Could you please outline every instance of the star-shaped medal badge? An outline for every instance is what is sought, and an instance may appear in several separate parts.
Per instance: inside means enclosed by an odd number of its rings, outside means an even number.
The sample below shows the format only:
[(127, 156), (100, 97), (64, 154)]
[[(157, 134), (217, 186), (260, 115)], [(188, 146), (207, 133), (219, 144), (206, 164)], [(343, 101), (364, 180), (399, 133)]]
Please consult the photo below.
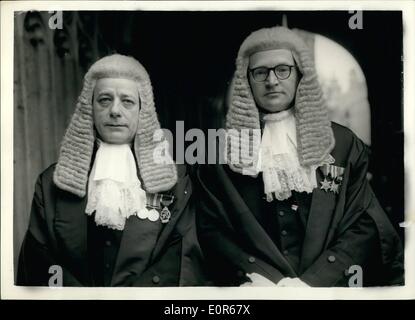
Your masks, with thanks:
[(331, 185), (330, 190), (331, 191), (336, 194), (339, 193), (339, 188), (340, 184), (336, 183), (336, 182), (334, 179)]
[(320, 189), (324, 190), (326, 192), (329, 190), (331, 190), (331, 183), (328, 179), (327, 181), (327, 177), (325, 177), (323, 181), (319, 182), (321, 183), (321, 185)]

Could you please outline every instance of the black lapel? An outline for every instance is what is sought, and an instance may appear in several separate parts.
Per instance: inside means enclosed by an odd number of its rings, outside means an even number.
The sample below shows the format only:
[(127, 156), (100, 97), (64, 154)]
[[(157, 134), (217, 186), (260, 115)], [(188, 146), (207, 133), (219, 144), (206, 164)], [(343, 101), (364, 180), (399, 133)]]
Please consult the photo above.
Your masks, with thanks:
[(68, 192), (58, 190), (57, 195), (55, 221), (54, 223), (59, 253), (64, 260), (69, 270), (83, 283), (88, 284), (89, 282), (89, 277), (87, 243), (87, 215), (85, 214), (85, 210), (87, 202), (87, 197), (80, 198)]
[(175, 201), (170, 209), (171, 213), (171, 219), (164, 227), (157, 242), (152, 255), (151, 261), (153, 261), (158, 257), (167, 241), (171, 233), (174, 229), (184, 210), (192, 194), (192, 184), (190, 178), (186, 175), (185, 177), (178, 180), (178, 182), (172, 191), (172, 193), (175, 197)]
[(262, 174), (259, 174), (255, 179), (249, 176), (245, 176), (240, 174), (236, 174), (232, 172), (233, 177), (232, 178), (235, 182), (235, 186), (238, 186), (238, 191), (242, 198), (245, 203), (256, 218), (260, 222), (263, 217), (261, 213), (264, 208), (263, 204), (265, 199), (264, 188), (262, 180)]
[(313, 191), (309, 215), (306, 226), (301, 259), (300, 270), (303, 270), (309, 266), (320, 254), (323, 251), (332, 220), (333, 216), (333, 212), (336, 202), (336, 196), (333, 192), (320, 189), (321, 185), (320, 182), (324, 179), (324, 175), (320, 166), (316, 171), (317, 179), (317, 188)]
[[(285, 274), (292, 276), (296, 276), (296, 272), (286, 259), (261, 225), (258, 219), (260, 216), (260, 210), (263, 210), (262, 200), (264, 196), (262, 182), (262, 178), (259, 177), (254, 179), (246, 176), (235, 173), (229, 170), (228, 173), (234, 187), (237, 188), (235, 197), (239, 198), (240, 202), (235, 208), (235, 220), (239, 223), (235, 226), (238, 230), (248, 240), (242, 239), (242, 243), (244, 243), (251, 246), (253, 250), (259, 252), (260, 256), (269, 263), (275, 266)], [(221, 178), (225, 181), (230, 178)]]
[(117, 256), (114, 266), (113, 274), (111, 282), (111, 286), (117, 286), (126, 285), (128, 277), (140, 276), (147, 266), (152, 252), (154, 248), (160, 228), (161, 223), (159, 220), (153, 222), (147, 219), (141, 219), (136, 216), (131, 216), (126, 220), (125, 227), (123, 231)]
[[(152, 222), (146, 219), (142, 220), (135, 216), (130, 217), (126, 222), (123, 232), (115, 264), (111, 285), (114, 286), (125, 284), (128, 277), (133, 276), (140, 276), (151, 263), (161, 254), (162, 250), (181, 215), (192, 192), (190, 180), (187, 176), (184, 178), (180, 179), (176, 185), (172, 190), (172, 194), (175, 198), (174, 203), (168, 207), (171, 212), (171, 218), (164, 226), (159, 236), (159, 232), (161, 225), (161, 221)], [(147, 228), (144, 224), (148, 224)]]

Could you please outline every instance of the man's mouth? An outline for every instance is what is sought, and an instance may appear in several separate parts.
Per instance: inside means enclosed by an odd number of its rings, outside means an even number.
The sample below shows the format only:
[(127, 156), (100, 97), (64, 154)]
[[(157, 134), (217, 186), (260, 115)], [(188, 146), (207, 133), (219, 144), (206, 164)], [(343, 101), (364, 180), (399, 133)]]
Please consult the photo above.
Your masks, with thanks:
[(283, 94), (283, 92), (275, 91), (271, 92), (268, 92), (264, 95), (267, 96), (272, 96), (270, 97), (274, 96), (277, 96)]
[(125, 127), (129, 127), (125, 124), (116, 124), (108, 123), (104, 125), (108, 127), (118, 128)]

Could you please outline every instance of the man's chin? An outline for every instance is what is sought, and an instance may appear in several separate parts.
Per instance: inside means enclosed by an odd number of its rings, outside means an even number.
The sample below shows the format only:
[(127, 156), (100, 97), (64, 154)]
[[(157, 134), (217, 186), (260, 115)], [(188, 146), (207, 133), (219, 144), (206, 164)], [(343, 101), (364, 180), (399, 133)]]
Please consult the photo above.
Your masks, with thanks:
[(264, 113), (275, 113), (283, 111), (288, 109), (289, 107), (290, 106), (273, 105), (270, 105), (260, 108)]
[(114, 134), (113, 135), (105, 137), (104, 137), (103, 141), (109, 144), (125, 144), (130, 143), (130, 139), (124, 135), (120, 135)]

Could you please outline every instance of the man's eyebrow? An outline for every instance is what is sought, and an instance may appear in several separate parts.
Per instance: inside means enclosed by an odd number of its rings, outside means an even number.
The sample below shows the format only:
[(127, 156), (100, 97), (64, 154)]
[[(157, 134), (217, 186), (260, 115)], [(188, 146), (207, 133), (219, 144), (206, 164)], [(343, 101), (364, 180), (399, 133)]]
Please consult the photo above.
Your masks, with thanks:
[(261, 67), (274, 67), (278, 65), (295, 65), (295, 61), (293, 58), (291, 59), (288, 57), (280, 57), (276, 62), (274, 61), (267, 63), (260, 61), (253, 63), (250, 62), (248, 65), (250, 69)]
[(113, 94), (113, 90), (109, 89), (103, 89), (96, 94), (98, 95), (109, 94)]
[(137, 91), (137, 93), (131, 92), (120, 92), (120, 96), (127, 97), (137, 98), (138, 100), (139, 95)]
[(286, 59), (280, 61), (271, 63), (258, 63), (250, 65), (250, 69), (252, 69), (260, 67), (267, 67), (269, 68), (274, 67), (280, 65), (295, 65), (295, 62), (291, 62)]

